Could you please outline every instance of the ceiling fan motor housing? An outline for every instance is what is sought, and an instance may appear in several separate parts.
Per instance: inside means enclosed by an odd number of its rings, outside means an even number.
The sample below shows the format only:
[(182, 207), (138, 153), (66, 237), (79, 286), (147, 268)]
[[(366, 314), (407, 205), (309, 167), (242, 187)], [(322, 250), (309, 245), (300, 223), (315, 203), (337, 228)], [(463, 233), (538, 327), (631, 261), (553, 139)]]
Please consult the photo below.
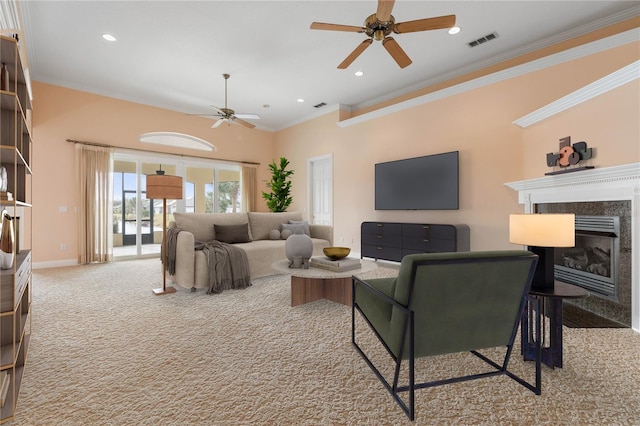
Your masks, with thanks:
[(370, 37), (378, 41), (382, 40), (391, 33), (395, 24), (395, 19), (391, 14), (389, 21), (383, 22), (379, 21), (376, 14), (372, 14), (365, 20), (364, 24), (365, 30), (365, 34)]

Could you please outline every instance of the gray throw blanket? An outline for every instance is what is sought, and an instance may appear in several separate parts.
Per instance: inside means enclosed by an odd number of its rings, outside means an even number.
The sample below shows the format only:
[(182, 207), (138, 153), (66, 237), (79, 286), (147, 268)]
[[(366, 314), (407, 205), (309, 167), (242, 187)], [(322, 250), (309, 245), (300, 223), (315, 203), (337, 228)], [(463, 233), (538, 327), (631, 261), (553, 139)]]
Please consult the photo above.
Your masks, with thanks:
[(230, 244), (215, 240), (207, 243), (195, 242), (195, 250), (203, 250), (208, 262), (209, 282), (207, 294), (216, 294), (228, 289), (243, 289), (251, 286), (250, 275), (247, 256), (245, 251)]
[[(251, 286), (249, 265), (245, 251), (233, 245), (214, 240), (211, 242), (195, 242), (195, 250), (202, 250), (207, 258), (209, 281), (207, 294), (212, 294), (219, 293), (227, 289), (242, 289)], [(171, 275), (175, 275), (175, 268), (177, 237), (180, 230), (177, 228), (169, 228), (167, 231), (167, 249), (166, 255), (161, 256), (167, 272)]]

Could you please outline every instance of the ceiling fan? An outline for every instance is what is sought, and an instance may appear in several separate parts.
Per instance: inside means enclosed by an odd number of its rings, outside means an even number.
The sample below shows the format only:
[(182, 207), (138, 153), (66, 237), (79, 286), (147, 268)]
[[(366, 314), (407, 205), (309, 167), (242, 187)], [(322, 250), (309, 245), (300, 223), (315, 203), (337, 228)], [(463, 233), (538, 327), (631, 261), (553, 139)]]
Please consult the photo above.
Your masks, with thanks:
[(227, 81), (231, 75), (225, 73), (223, 76), (225, 80), (225, 101), (224, 108), (221, 108), (211, 105), (218, 113), (209, 116), (217, 117), (218, 119), (211, 128), (216, 128), (225, 122), (229, 124), (233, 123), (237, 123), (249, 128), (255, 128), (255, 125), (251, 124), (243, 119), (260, 119), (259, 114), (243, 113), (237, 113), (232, 109), (228, 108), (227, 103)]
[(398, 34), (431, 30), (451, 28), (455, 25), (456, 15), (450, 15), (396, 23), (391, 13), (395, 0), (378, 0), (378, 5), (376, 13), (366, 18), (362, 27), (347, 25), (313, 22), (309, 28), (316, 30), (323, 30), (365, 33), (369, 38), (360, 43), (337, 68), (346, 69), (374, 40), (381, 41), (385, 48), (401, 68), (407, 67), (412, 61), (395, 40), (389, 36), (392, 32)]

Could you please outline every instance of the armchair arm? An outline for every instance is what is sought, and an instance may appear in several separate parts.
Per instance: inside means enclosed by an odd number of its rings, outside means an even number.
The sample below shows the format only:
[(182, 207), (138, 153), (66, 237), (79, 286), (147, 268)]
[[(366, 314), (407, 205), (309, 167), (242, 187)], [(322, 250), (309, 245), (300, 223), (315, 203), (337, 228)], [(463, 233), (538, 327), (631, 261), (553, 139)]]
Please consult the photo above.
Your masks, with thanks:
[(406, 309), (406, 307), (394, 299), (393, 296), (395, 289), (395, 279), (389, 278), (384, 278), (372, 279), (365, 281), (355, 276), (352, 276), (352, 281), (353, 301), (356, 302), (356, 288), (358, 283), (361, 287), (373, 296), (374, 298), (401, 309)]
[[(393, 278), (381, 278), (364, 281), (354, 276), (352, 280), (353, 303), (352, 308), (352, 343), (355, 343), (355, 314), (357, 310), (380, 340), (390, 355), (395, 358), (402, 355), (400, 346), (404, 338), (407, 321), (412, 315), (411, 310), (393, 298), (397, 281)], [(394, 320), (399, 314), (401, 323)]]
[(333, 246), (333, 227), (329, 225), (309, 224), (310, 237), (315, 238), (324, 239), (329, 241), (329, 246)]

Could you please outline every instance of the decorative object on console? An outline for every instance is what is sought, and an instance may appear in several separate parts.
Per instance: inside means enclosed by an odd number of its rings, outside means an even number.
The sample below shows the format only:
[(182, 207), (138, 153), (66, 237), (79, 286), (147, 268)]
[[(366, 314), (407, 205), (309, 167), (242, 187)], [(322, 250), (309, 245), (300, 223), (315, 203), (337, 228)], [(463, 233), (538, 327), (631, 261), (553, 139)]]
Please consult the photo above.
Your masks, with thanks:
[[(165, 256), (166, 250), (166, 231), (167, 227), (166, 220), (166, 199), (182, 199), (182, 177), (176, 176), (164, 175), (163, 170), (158, 170), (156, 175), (148, 175), (146, 178), (146, 197), (149, 199), (163, 199), (163, 221), (162, 256)], [(163, 258), (163, 284), (162, 288), (153, 289), (154, 294), (158, 295), (170, 293), (174, 293), (176, 290), (175, 288), (166, 286), (166, 268), (165, 261)]]
[(313, 252), (313, 243), (310, 237), (304, 234), (300, 233), (301, 234), (293, 234), (286, 239), (285, 246), (285, 252), (286, 256), (291, 263), (294, 257), (299, 257), (303, 259), (308, 259), (312, 256)]
[(12, 218), (5, 209), (1, 212), (0, 241), (0, 269), (12, 269), (15, 256), (15, 237)]
[(559, 153), (548, 153), (546, 156), (547, 167), (553, 167), (558, 166), (562, 168), (561, 170), (545, 173), (545, 175), (553, 175), (595, 168), (592, 166), (585, 166), (567, 169), (566, 167), (577, 165), (580, 161), (590, 160), (593, 156), (592, 148), (587, 148), (587, 143), (583, 141), (571, 144), (571, 137), (569, 136), (560, 139), (559, 148)]
[(509, 241), (512, 243), (526, 245), (528, 250), (540, 257), (538, 261), (531, 288), (537, 290), (550, 290), (554, 288), (554, 247), (573, 247), (575, 243), (575, 214), (511, 214), (509, 227), (510, 235)]
[(323, 249), (324, 254), (329, 258), (333, 260), (338, 260), (344, 258), (348, 256), (350, 252), (350, 248), (346, 247), (327, 247)]

